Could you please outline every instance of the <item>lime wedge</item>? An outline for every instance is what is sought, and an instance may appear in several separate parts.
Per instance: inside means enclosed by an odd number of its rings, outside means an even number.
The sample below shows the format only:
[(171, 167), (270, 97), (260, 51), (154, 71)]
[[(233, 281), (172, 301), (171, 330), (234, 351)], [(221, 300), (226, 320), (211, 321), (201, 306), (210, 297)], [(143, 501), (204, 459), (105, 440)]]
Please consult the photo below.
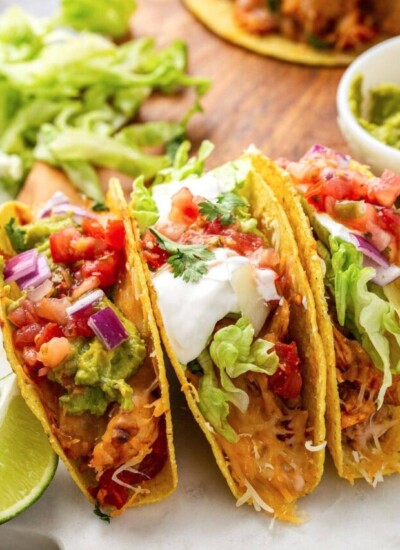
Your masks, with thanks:
[(50, 483), (56, 471), (58, 459), (51, 447), (40, 423), (32, 413), (25, 403), (19, 392), (14, 374), (11, 374), (0, 380), (0, 520), (0, 524), (9, 520), (20, 513), (34, 503), (41, 495)]

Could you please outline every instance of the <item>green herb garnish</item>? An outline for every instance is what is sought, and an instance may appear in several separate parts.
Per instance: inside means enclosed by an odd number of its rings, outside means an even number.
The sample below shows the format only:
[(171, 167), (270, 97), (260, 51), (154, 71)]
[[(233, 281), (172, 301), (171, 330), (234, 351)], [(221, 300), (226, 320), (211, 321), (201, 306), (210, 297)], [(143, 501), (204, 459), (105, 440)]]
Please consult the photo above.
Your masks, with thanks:
[(150, 228), (149, 231), (155, 236), (160, 247), (171, 255), (167, 261), (171, 266), (174, 277), (182, 277), (185, 282), (197, 283), (207, 272), (208, 268), (205, 262), (214, 258), (214, 253), (202, 245), (186, 245), (172, 241), (162, 235), (154, 229)]
[(203, 375), (205, 373), (204, 372), (198, 360), (196, 359), (193, 360), (186, 364), (187, 369), (191, 372), (191, 373), (196, 375), (199, 374)]
[(98, 502), (96, 502), (95, 507), (93, 511), (93, 513), (103, 521), (110, 523), (110, 519), (111, 519), (109, 515), (102, 512), (100, 508), (100, 506)]
[(308, 44), (317, 49), (326, 49), (331, 47), (331, 44), (325, 40), (315, 35), (311, 34), (309, 34), (306, 39)]
[(9, 222), (5, 225), (5, 229), (11, 244), (13, 248), (16, 252), (23, 252), (26, 248), (25, 233), (22, 229), (17, 226), (15, 226), (16, 220), (15, 218), (11, 218)]
[(200, 213), (201, 215), (205, 216), (208, 221), (212, 221), (218, 218), (221, 225), (224, 226), (235, 223), (236, 217), (234, 214), (236, 208), (244, 207), (248, 206), (248, 202), (243, 198), (232, 192), (222, 194), (218, 197), (216, 203), (208, 201), (199, 203)]
[(108, 211), (110, 210), (108, 206), (107, 206), (103, 203), (99, 201), (96, 201), (92, 206), (92, 210), (95, 211)]

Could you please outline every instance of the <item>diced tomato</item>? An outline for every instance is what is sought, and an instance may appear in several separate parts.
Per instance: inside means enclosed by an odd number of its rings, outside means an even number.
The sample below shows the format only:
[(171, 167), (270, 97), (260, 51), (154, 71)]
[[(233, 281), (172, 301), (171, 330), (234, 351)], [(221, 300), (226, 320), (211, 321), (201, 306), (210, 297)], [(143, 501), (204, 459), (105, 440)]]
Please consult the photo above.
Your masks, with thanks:
[(129, 489), (116, 483), (111, 479), (115, 471), (114, 469), (107, 469), (101, 476), (98, 490), (94, 491), (95, 496), (101, 507), (110, 506), (120, 509), (125, 505), (129, 497)]
[(205, 223), (204, 230), (205, 234), (215, 235), (219, 235), (223, 234), (226, 229), (226, 227), (222, 226), (218, 218), (214, 220)]
[(107, 287), (112, 285), (117, 281), (122, 261), (121, 255), (114, 251), (112, 251), (107, 253), (102, 257), (92, 261), (86, 261), (79, 270), (77, 274), (78, 281), (93, 276), (98, 278), (100, 287)]
[(263, 247), (263, 239), (259, 236), (252, 233), (243, 233), (233, 230), (227, 237), (223, 239), (224, 245), (236, 251), (238, 254), (246, 256), (251, 254), (261, 247)]
[(42, 344), (46, 343), (55, 337), (60, 337), (64, 336), (63, 331), (60, 326), (56, 323), (51, 322), (44, 326), (40, 332), (35, 339), (36, 349), (38, 352)]
[(22, 358), (23, 356), (24, 363), (29, 369), (27, 370), (29, 370), (36, 366), (38, 362), (37, 351), (34, 346), (25, 346), (22, 351)]
[(169, 256), (168, 253), (159, 246), (154, 235), (148, 231), (147, 231), (142, 239), (142, 254), (150, 268), (156, 270), (163, 266), (167, 261)]
[(94, 334), (88, 323), (88, 319), (94, 312), (93, 306), (88, 306), (80, 312), (76, 314), (69, 320), (67, 324), (63, 329), (64, 334), (67, 338), (84, 337), (91, 338)]
[(82, 223), (82, 230), (85, 235), (90, 236), (96, 238), (104, 238), (105, 234), (105, 231), (103, 227), (97, 219), (85, 218)]
[(105, 252), (108, 247), (106, 242), (102, 239), (95, 238), (91, 236), (83, 236), (75, 227), (67, 227), (55, 233), (50, 236), (50, 248), (53, 260), (56, 263), (70, 264), (82, 260), (92, 260)]
[(113, 248), (115, 250), (120, 250), (124, 248), (125, 244), (125, 228), (122, 220), (108, 220), (105, 236), (105, 240), (109, 247)]
[(70, 263), (73, 259), (73, 252), (71, 248), (71, 242), (79, 239), (82, 237), (81, 233), (74, 227), (67, 227), (57, 232), (52, 234), (49, 239), (50, 247), (52, 258), (55, 263)]
[(36, 312), (35, 305), (32, 301), (28, 300), (23, 300), (18, 308), (8, 314), (8, 319), (17, 327), (21, 328), (29, 324), (37, 323), (39, 320), (38, 316)]
[(32, 346), (35, 344), (35, 340), (36, 336), (40, 333), (42, 329), (42, 325), (38, 323), (31, 323), (33, 324), (28, 324), (23, 327), (16, 330), (13, 335), (13, 341), (16, 348), (21, 350), (26, 346)]
[(66, 323), (68, 318), (67, 314), (66, 309), (70, 304), (69, 300), (65, 298), (57, 299), (59, 298), (44, 298), (36, 304), (36, 311), (39, 317), (62, 325)]
[(369, 180), (368, 198), (370, 202), (387, 207), (392, 207), (397, 199), (400, 195), (400, 174), (397, 174), (389, 170), (384, 170), (380, 178), (373, 178)]
[(279, 366), (274, 375), (268, 377), (268, 385), (273, 393), (285, 399), (294, 399), (300, 394), (302, 386), (302, 378), (300, 370), (300, 360), (298, 355), (296, 343), (286, 344), (278, 342), (275, 346), (275, 350), (279, 358)]
[(183, 186), (172, 198), (171, 210), (169, 214), (169, 218), (172, 222), (183, 223), (190, 226), (199, 216), (199, 206), (195, 201), (193, 195), (189, 189)]

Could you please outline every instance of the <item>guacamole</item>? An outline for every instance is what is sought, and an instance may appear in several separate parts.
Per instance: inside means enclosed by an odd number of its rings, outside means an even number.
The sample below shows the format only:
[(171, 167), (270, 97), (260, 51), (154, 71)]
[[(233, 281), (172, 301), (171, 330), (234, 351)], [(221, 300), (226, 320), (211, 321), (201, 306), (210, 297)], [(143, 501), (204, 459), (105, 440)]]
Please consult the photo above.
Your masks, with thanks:
[(364, 97), (362, 90), (363, 79), (363, 75), (357, 75), (353, 80), (349, 92), (349, 101), (352, 112), (361, 126), (375, 138), (384, 143), (397, 149), (400, 149), (400, 85), (392, 83), (382, 83), (375, 86), (368, 90), (367, 97)]
[(96, 337), (89, 339), (80, 338), (70, 342), (74, 350), (72, 356), (51, 371), (48, 376), (66, 389), (67, 393), (60, 398), (60, 402), (69, 414), (78, 415), (87, 411), (96, 415), (103, 415), (109, 404), (113, 402), (119, 403), (122, 409), (128, 410), (132, 408), (133, 389), (126, 381), (134, 374), (145, 358), (146, 352), (145, 344), (134, 324), (122, 316), (118, 309), (108, 300), (104, 299), (100, 304), (100, 308), (107, 306), (112, 308), (123, 324), (129, 335), (127, 340), (109, 352)]

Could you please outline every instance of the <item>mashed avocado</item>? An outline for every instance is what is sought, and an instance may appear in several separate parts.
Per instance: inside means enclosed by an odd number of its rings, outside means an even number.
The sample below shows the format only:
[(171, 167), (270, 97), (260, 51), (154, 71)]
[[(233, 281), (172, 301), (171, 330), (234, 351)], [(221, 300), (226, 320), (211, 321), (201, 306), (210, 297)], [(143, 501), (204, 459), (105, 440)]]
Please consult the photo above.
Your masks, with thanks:
[(349, 91), (349, 101), (352, 112), (362, 127), (375, 138), (382, 142), (395, 148), (400, 149), (400, 86), (393, 83), (382, 83), (370, 89), (366, 98), (362, 93), (363, 75), (359, 75), (354, 78)]
[(127, 381), (136, 371), (145, 358), (146, 352), (145, 344), (134, 324), (124, 317), (116, 307), (109, 300), (104, 299), (99, 307), (111, 306), (125, 327), (130, 338), (109, 352), (96, 337), (89, 339), (77, 339), (70, 342), (74, 349), (74, 354), (51, 372), (48, 377), (66, 387), (67, 393), (60, 398), (60, 402), (66, 409), (69, 414), (78, 415), (86, 411), (99, 415), (103, 415), (109, 404), (113, 402), (119, 403), (123, 409), (128, 410), (132, 408), (132, 402), (133, 390)]

